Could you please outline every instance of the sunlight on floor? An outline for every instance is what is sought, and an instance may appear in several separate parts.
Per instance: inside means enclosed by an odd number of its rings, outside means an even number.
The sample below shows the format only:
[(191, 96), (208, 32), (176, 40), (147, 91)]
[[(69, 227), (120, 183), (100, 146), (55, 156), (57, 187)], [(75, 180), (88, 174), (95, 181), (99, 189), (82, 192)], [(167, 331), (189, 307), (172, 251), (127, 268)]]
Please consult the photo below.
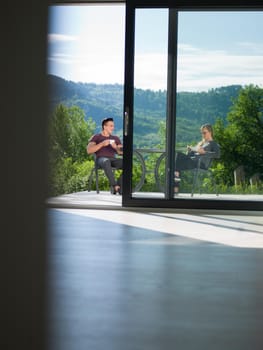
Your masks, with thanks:
[(167, 234), (209, 242), (221, 244), (234, 247), (247, 248), (263, 248), (263, 218), (260, 216), (241, 216), (208, 214), (204, 215), (194, 215), (174, 213), (160, 213), (156, 212), (140, 213), (125, 211), (103, 210), (75, 209), (55, 209), (71, 214), (94, 218), (115, 223), (152, 230)]

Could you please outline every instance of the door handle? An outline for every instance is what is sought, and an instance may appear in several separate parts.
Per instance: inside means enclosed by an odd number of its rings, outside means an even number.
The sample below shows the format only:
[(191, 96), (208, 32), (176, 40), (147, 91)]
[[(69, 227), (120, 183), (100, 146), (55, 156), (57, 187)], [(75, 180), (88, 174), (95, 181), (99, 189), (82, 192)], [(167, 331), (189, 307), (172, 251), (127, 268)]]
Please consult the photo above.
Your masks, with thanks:
[(128, 132), (129, 120), (129, 109), (130, 108), (126, 107), (124, 115), (124, 135), (127, 136), (128, 136)]

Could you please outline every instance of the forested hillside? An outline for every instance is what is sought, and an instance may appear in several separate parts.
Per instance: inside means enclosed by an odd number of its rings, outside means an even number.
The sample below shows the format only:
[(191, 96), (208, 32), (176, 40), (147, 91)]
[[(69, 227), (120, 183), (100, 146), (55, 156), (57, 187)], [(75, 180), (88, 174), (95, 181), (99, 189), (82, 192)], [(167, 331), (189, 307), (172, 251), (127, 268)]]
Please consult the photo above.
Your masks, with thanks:
[[(122, 136), (123, 120), (123, 86), (118, 84), (111, 85), (107, 84), (77, 83), (60, 78), (49, 74), (50, 108), (51, 113), (58, 104), (69, 106), (77, 106), (84, 110), (86, 120), (91, 117), (96, 123), (97, 127), (96, 131), (100, 130), (101, 119), (109, 116), (113, 117), (115, 121), (116, 133)], [(225, 120), (233, 101), (238, 96), (241, 86), (237, 85), (231, 85), (233, 86), (221, 87), (205, 92), (196, 93), (192, 92), (179, 92), (177, 98), (177, 142), (190, 142), (196, 138), (196, 132), (202, 123), (214, 123), (217, 118), (221, 118)], [(160, 121), (165, 121), (166, 117), (166, 91), (158, 91), (135, 89), (134, 94), (134, 137), (136, 146), (151, 146), (159, 143), (159, 138), (158, 133), (160, 126)]]
[[(263, 157), (263, 89), (253, 85), (244, 87), (234, 86), (223, 87), (200, 93), (179, 93), (177, 97), (177, 121), (176, 125), (177, 141), (176, 147), (185, 149), (186, 143), (192, 144), (200, 140), (199, 126), (204, 123), (212, 123), (214, 127), (215, 137), (220, 146), (221, 152), (220, 159), (213, 162), (213, 176), (220, 189), (220, 193), (258, 193), (262, 192)], [(111, 116), (115, 119), (116, 127), (116, 133), (122, 137), (122, 123), (123, 87), (119, 85), (78, 84), (55, 77), (49, 76), (50, 92), (49, 154), (49, 171), (50, 196), (83, 190), (87, 189), (88, 176), (94, 164), (93, 157), (87, 156), (86, 145), (92, 134), (100, 130), (101, 119), (107, 116)], [(157, 91), (135, 89), (135, 99), (134, 148), (143, 147), (163, 148), (165, 144), (166, 95), (164, 91)], [(149, 174), (142, 190), (157, 192), (156, 182), (153, 174)], [(244, 178), (238, 186), (234, 183), (234, 171), (238, 168), (242, 168), (244, 172)], [(134, 163), (133, 184), (140, 180), (140, 167)], [(144, 160), (150, 168), (156, 161), (156, 154), (152, 154)], [(214, 188), (213, 183), (206, 178), (205, 187), (206, 194), (212, 192)], [(108, 188), (108, 183), (103, 176), (104, 182), (100, 182), (100, 188)], [(190, 191), (185, 180), (184, 192)], [(257, 182), (252, 186), (250, 180), (252, 176)]]

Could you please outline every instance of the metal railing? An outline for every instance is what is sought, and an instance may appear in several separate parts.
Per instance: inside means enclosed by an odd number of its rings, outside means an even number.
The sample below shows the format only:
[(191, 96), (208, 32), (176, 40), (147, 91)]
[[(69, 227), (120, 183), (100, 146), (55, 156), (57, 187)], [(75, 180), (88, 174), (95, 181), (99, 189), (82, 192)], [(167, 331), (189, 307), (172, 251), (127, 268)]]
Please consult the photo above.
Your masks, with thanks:
[[(161, 180), (159, 175), (159, 171), (160, 165), (162, 161), (165, 157), (166, 153), (164, 149), (150, 148), (136, 148), (133, 152), (134, 157), (139, 161), (139, 165), (141, 168), (141, 173), (139, 181), (134, 185), (133, 191), (135, 192), (140, 191), (145, 182), (147, 172), (148, 173), (153, 173), (157, 187), (160, 191), (164, 191), (164, 187), (161, 183)], [(154, 168), (152, 169), (147, 168), (145, 160), (145, 157), (150, 154), (160, 154), (156, 161)]]

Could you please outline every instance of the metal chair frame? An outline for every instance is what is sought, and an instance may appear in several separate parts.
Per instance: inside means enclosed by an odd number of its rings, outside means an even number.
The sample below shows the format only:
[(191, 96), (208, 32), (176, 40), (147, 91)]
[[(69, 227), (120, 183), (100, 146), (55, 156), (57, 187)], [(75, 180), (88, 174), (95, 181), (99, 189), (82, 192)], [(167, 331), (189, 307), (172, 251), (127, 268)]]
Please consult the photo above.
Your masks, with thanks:
[[(88, 192), (92, 191), (91, 190), (92, 183), (93, 181), (94, 175), (95, 173), (95, 179), (96, 189), (97, 195), (100, 191), (99, 190), (99, 170), (102, 170), (104, 174), (104, 170), (97, 164), (96, 158), (96, 154), (94, 154), (94, 167), (93, 167), (89, 176), (88, 183)], [(114, 172), (119, 169), (112, 167), (112, 169)]]
[(192, 198), (194, 195), (194, 193), (196, 189), (197, 187), (201, 195), (201, 186), (200, 175), (206, 173), (208, 173), (213, 182), (213, 187), (217, 188), (216, 189), (215, 191), (217, 196), (219, 195), (218, 187), (215, 182), (213, 175), (213, 174), (210, 168), (212, 161), (217, 157), (214, 157), (214, 153), (212, 152), (210, 152), (210, 153), (208, 156), (211, 161), (208, 167), (206, 168), (201, 168), (201, 163), (202, 157), (207, 157), (205, 156), (201, 156), (198, 158), (198, 162), (197, 167), (193, 169), (194, 175), (192, 187), (191, 196)]

